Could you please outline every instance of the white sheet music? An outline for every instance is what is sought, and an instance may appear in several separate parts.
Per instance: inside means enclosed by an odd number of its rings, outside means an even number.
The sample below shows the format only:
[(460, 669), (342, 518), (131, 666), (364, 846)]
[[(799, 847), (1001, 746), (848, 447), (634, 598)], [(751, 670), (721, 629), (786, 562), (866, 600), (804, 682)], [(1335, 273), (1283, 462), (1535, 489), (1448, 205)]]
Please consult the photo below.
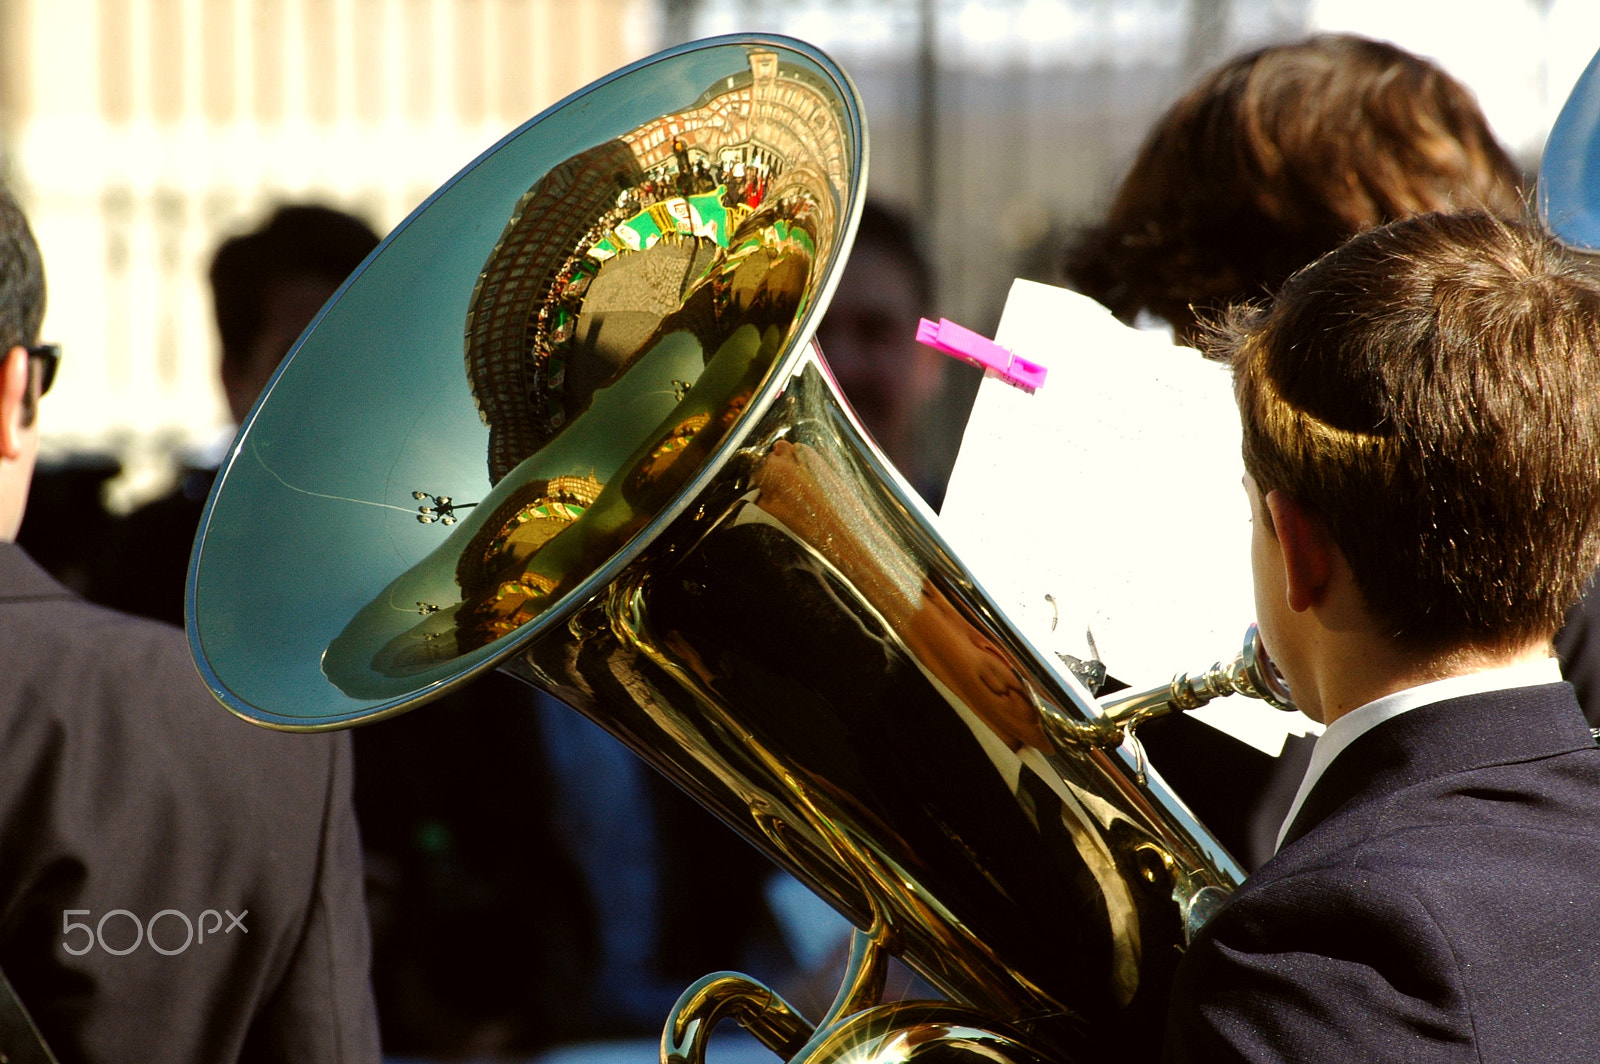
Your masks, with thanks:
[[(1014, 282), (995, 341), (1049, 370), (1045, 385), (1031, 396), (988, 372), (982, 384), (940, 514), (940, 527), (958, 554), (1023, 632), (1043, 651), (1090, 658), (1088, 631), (1110, 673), (1139, 689), (1236, 655), (1254, 612), (1249, 560), (1249, 508), (1241, 483), (1240, 432), (1229, 371), (1164, 336), (1128, 328), (1092, 299), (1061, 289), (1019, 279)], [(1310, 719), (1234, 696), (1192, 714), (1268, 753), (1280, 753), (1286, 735), (1318, 730)]]

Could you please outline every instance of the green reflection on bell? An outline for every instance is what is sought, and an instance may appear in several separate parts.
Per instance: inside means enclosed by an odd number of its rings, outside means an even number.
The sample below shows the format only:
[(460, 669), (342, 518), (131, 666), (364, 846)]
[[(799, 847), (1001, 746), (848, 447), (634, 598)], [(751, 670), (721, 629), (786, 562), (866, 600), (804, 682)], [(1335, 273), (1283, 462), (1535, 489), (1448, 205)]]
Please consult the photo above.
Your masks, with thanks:
[[(491, 493), (428, 558), (399, 577), (331, 642), (322, 662), (326, 676), (353, 698), (383, 698), (413, 686), (417, 677), (527, 625), (600, 566), (667, 504), (722, 441), (787, 344), (812, 278), (816, 244), (804, 227), (812, 211), (808, 200), (794, 195), (771, 211), (751, 212), (727, 252), (712, 239), (658, 237), (640, 250), (608, 256), (574, 307), (540, 311), (541, 321), (608, 320), (621, 291), (625, 308), (662, 298), (658, 287), (649, 293), (605, 282), (612, 270), (630, 279), (653, 262), (670, 263), (669, 292), (690, 262), (680, 299), (633, 350), (586, 340), (582, 325), (569, 337), (561, 379), (538, 375), (545, 389), (529, 396), (532, 416), (505, 403), (479, 405), (490, 428), (490, 472), (510, 454), (506, 439), (536, 440), (539, 448), (498, 478)], [(441, 567), (453, 568), (458, 600), (423, 616), (396, 610), (395, 604), (422, 601), (421, 588), (439, 588)], [(530, 362), (549, 365), (548, 333), (535, 335)], [(487, 370), (473, 380), (474, 394), (504, 394)], [(619, 462), (618, 451), (634, 438), (618, 428), (653, 426)], [(570, 303), (571, 271), (561, 271), (551, 287)], [(561, 399), (560, 418), (540, 417), (541, 400)], [(479, 298), (472, 313), (480, 323), (486, 317)], [(512, 423), (512, 432), (498, 433), (500, 416)]]

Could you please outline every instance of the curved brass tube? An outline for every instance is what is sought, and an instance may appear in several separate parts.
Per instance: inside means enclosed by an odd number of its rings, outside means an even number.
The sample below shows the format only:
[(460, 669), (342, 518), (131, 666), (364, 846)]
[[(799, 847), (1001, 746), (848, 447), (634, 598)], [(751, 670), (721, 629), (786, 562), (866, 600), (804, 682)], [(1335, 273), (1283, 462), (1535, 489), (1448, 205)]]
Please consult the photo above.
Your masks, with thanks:
[(964, 1052), (1001, 1064), (1073, 1064), (1072, 1060), (1041, 1054), (1026, 1043), (1022, 1036), (974, 1010), (947, 1002), (911, 1001), (886, 1004), (855, 1014), (819, 1032), (790, 1064), (821, 1064), (844, 1060), (856, 1064), (907, 1064), (924, 1053), (936, 1050), (942, 1058), (951, 1051)]
[(733, 1017), (767, 1047), (787, 1060), (801, 1053), (818, 1029), (826, 1029), (844, 1018), (874, 1007), (881, 1001), (887, 970), (887, 955), (879, 943), (879, 934), (855, 929), (852, 934), (851, 949), (839, 991), (822, 1023), (815, 1029), (777, 993), (758, 981), (736, 973), (717, 973), (702, 978), (681, 995), (665, 1025), (661, 1045), (661, 1064), (702, 1064), (711, 1030), (723, 1019)]
[(800, 1052), (814, 1034), (814, 1029), (786, 1000), (764, 984), (738, 973), (718, 972), (701, 978), (684, 991), (675, 1005), (663, 1030), (660, 1053), (661, 1064), (703, 1064), (706, 1048), (712, 1029), (725, 1018), (734, 1018), (768, 1048), (786, 1060)]
[(887, 954), (880, 945), (878, 932), (852, 931), (851, 950), (840, 989), (819, 1027), (826, 1028), (842, 1018), (881, 1003), (887, 972)]

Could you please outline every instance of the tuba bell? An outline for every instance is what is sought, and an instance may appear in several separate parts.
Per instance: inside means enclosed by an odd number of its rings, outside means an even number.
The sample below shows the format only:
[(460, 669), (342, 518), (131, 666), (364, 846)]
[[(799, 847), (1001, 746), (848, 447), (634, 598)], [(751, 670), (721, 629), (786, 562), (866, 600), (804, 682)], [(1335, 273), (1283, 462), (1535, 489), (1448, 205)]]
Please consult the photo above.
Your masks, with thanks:
[[(753, 979), (719, 972), (688, 988), (665, 1025), (662, 1060), (698, 1064), (713, 1025), (733, 1016), (786, 1059), (903, 1057), (945, 1049), (1023, 1062), (1155, 1057), (1172, 973), (1186, 941), (1243, 873), (1144, 762), (1128, 731), (1144, 717), (1234, 689), (1277, 690), (1259, 657), (1103, 708), (1079, 679), (1021, 637), (941, 538), (930, 514), (863, 431), (810, 339), (846, 257), (865, 192), (867, 145), (859, 100), (846, 74), (812, 47), (784, 38), (738, 35), (671, 49), (612, 74), (531, 120), (463, 170), (391, 233), (306, 330), (238, 435), (205, 510), (185, 597), (191, 646), (203, 676), (227, 709), (268, 728), (313, 731), (378, 720), (425, 703), (486, 669), (503, 668), (590, 716), (829, 902), (859, 928), (840, 995), (826, 1016), (810, 1021)], [(949, 1000), (881, 1003), (885, 955), (901, 957)]]

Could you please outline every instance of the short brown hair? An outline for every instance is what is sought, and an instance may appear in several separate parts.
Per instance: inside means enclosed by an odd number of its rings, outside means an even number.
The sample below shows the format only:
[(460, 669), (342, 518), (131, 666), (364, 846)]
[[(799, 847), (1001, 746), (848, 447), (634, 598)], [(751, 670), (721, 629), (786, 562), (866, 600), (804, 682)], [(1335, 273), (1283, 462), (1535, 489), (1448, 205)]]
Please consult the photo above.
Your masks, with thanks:
[(1600, 559), (1600, 273), (1529, 225), (1480, 214), (1421, 216), (1364, 233), (1290, 279), (1268, 310), (1236, 309), (1212, 337), (1211, 353), (1231, 359), (1244, 433), (1243, 462), (1263, 494), (1280, 489), (1320, 514), (1348, 560), (1369, 610), (1404, 644), (1420, 649), (1507, 648), (1552, 635)]
[(1393, 45), (1347, 35), (1322, 35), (1297, 43), (1264, 48), (1227, 62), (1174, 104), (1150, 133), (1117, 193), (1105, 224), (1086, 233), (1068, 256), (1066, 271), (1072, 284), (1129, 321), (1145, 309), (1171, 322), (1181, 341), (1192, 338), (1196, 308), (1203, 319), (1232, 303), (1270, 294), (1293, 272), (1362, 230), (1410, 215), (1442, 210), (1478, 209), (1514, 215), (1522, 211), (1519, 171), (1495, 139), (1471, 94), (1436, 66)]

